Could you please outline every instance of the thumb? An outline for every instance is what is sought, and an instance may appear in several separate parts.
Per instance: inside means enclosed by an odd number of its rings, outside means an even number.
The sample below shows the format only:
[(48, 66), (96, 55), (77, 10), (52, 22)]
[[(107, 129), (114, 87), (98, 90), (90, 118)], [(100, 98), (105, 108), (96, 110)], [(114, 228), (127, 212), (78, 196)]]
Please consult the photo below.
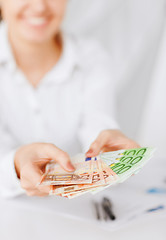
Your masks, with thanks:
[(55, 162), (58, 162), (62, 168), (66, 171), (74, 171), (75, 169), (70, 160), (70, 158), (68, 154), (55, 146), (56, 145), (50, 144), (49, 145), (47, 148), (47, 153), (48, 157), (52, 159), (53, 160), (55, 160)]

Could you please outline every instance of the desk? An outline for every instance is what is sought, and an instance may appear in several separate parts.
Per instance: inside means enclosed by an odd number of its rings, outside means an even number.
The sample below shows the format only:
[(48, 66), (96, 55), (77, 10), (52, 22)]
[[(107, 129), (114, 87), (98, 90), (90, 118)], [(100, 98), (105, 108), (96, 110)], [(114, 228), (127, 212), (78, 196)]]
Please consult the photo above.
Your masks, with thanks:
[[(94, 196), (85, 195), (79, 198), (71, 200), (56, 198), (46, 198), (42, 199), (34, 198), (30, 198), (23, 196), (15, 199), (7, 200), (1, 199), (0, 202), (0, 240), (33, 240), (40, 239), (38, 240), (53, 239), (80, 239), (78, 240), (87, 239), (102, 239), (106, 240), (108, 239), (121, 240), (123, 236), (123, 240), (137, 239), (142, 240), (147, 239), (156, 240), (166, 240), (166, 218), (165, 213), (162, 215), (152, 216), (142, 219), (141, 217), (136, 221), (131, 221), (130, 224), (116, 231), (111, 232), (110, 230), (112, 223), (106, 224), (97, 222), (94, 215), (90, 205), (91, 198), (99, 199), (102, 195), (109, 194), (113, 197), (114, 201), (117, 194), (121, 194), (125, 197), (125, 189), (129, 189), (133, 186), (139, 189), (138, 185), (142, 186), (141, 180), (143, 182), (149, 171), (149, 165), (152, 169), (148, 177), (150, 184), (155, 179), (151, 177), (154, 176), (153, 170), (157, 160), (152, 160), (150, 165), (150, 163), (136, 176), (130, 179), (126, 182), (116, 187), (100, 193)], [(166, 200), (165, 195), (164, 198), (160, 197), (162, 202)], [(158, 201), (153, 199), (154, 203)], [(165, 161), (161, 161), (164, 165)], [(120, 199), (119, 195), (116, 199)], [(158, 172), (155, 167), (155, 172)], [(160, 177), (156, 178), (160, 180)], [(159, 165), (163, 168), (163, 166)]]
[[(153, 219), (150, 221), (144, 221), (127, 227), (118, 231), (112, 232), (107, 231), (88, 223), (72, 219), (69, 219), (49, 213), (45, 213), (37, 211), (27, 210), (21, 211), (17, 208), (13, 209), (10, 208), (6, 209), (4, 207), (3, 212), (1, 208), (1, 222), (0, 239), (3, 240), (33, 240), (40, 239), (38, 240), (53, 239), (71, 239), (87, 240), (94, 239), (98, 240), (102, 239), (106, 240), (108, 239), (121, 240), (123, 236), (123, 240), (131, 240), (129, 239), (140, 240), (148, 239), (155, 240), (166, 240), (166, 221)], [(3, 221), (2, 219), (3, 214)]]

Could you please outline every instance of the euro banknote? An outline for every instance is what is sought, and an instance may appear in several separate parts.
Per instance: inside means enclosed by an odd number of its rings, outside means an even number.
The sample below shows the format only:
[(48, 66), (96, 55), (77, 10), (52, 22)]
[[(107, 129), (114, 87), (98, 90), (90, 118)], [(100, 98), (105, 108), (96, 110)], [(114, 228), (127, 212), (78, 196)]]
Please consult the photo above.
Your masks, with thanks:
[(75, 184), (90, 183), (92, 182), (93, 172), (93, 166), (92, 161), (88, 161), (84, 155), (78, 155), (77, 157), (73, 157), (72, 159), (72, 163), (76, 170), (73, 172), (69, 173), (64, 170), (60, 165), (54, 162), (49, 163), (47, 164), (45, 173), (42, 177), (40, 184), (43, 185), (62, 185)]
[(139, 172), (142, 167), (149, 161), (153, 154), (155, 149), (146, 147), (147, 148), (127, 149), (102, 153), (97, 156), (90, 158), (86, 158), (85, 154), (80, 154), (70, 159), (71, 160), (76, 170), (72, 173), (68, 173), (63, 170), (59, 165), (52, 162), (47, 165), (45, 173), (41, 180), (41, 185), (50, 185), (50, 195), (56, 195), (64, 197), (71, 198), (77, 197), (89, 192), (93, 194), (103, 190), (108, 187), (117, 184), (121, 183), (127, 179), (131, 176)]

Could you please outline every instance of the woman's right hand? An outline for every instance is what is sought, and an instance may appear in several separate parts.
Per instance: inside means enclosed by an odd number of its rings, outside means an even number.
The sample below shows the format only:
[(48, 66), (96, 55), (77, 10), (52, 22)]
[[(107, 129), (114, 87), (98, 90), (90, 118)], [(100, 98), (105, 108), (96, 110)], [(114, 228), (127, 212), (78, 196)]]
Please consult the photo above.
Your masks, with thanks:
[(67, 153), (56, 147), (55, 145), (46, 143), (33, 143), (35, 144), (26, 145), (19, 148), (15, 155), (15, 157), (14, 162), (17, 175), (21, 182), (21, 187), (26, 190), (27, 195), (30, 196), (45, 196), (49, 195), (50, 187), (48, 186), (42, 186), (38, 185), (44, 172), (46, 164), (51, 160), (55, 160), (55, 162), (59, 163), (64, 170), (69, 171), (74, 171), (74, 168), (70, 161), (70, 159)]

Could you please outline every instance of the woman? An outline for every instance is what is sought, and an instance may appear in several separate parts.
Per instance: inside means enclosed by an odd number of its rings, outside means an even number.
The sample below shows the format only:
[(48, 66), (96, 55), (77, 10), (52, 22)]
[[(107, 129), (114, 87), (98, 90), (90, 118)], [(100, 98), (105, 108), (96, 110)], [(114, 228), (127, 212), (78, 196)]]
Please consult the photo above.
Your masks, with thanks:
[(113, 80), (110, 76), (109, 61), (108, 57), (96, 43), (86, 40), (79, 40), (68, 34), (63, 33), (60, 28), (66, 8), (67, 0), (0, 0), (1, 11), (3, 21), (0, 28), (0, 49), (2, 49), (0, 56), (0, 137), (0, 194), (5, 197), (12, 196), (24, 192), (28, 195), (44, 196), (49, 194), (49, 187), (38, 186), (45, 165), (52, 159), (59, 163), (66, 171), (74, 171), (68, 154), (73, 155), (80, 151), (86, 151), (90, 145), (87, 156), (95, 156), (101, 151), (107, 151), (116, 150), (122, 148), (133, 148), (138, 146), (135, 142), (127, 138), (119, 131), (116, 123), (110, 116), (113, 112)]

